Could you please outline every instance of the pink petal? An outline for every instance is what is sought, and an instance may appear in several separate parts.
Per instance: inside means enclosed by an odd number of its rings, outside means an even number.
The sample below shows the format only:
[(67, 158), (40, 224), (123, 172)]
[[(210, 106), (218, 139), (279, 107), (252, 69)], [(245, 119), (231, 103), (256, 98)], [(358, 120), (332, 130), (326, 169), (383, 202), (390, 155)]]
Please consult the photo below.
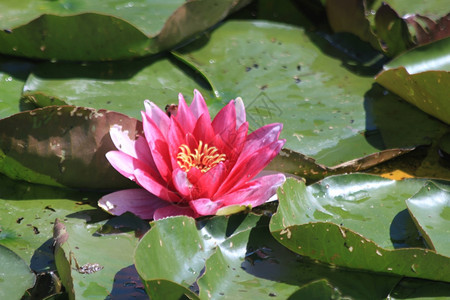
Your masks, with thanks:
[(195, 187), (198, 181), (203, 175), (203, 174), (198, 168), (194, 167), (187, 172), (188, 178), (188, 179), (194, 186)]
[(233, 99), (232, 101), (220, 110), (212, 122), (212, 126), (216, 134), (220, 134), (225, 143), (230, 143), (231, 145), (231, 140), (234, 138), (236, 130), (236, 113)]
[(205, 216), (208, 215), (214, 215), (221, 206), (222, 208), (222, 204), (221, 200), (219, 201), (212, 201), (211, 199), (207, 198), (201, 198), (189, 202), (190, 205), (195, 212), (199, 215)]
[(196, 119), (187, 105), (182, 94), (180, 92), (179, 96), (179, 100), (178, 109), (177, 115), (175, 117), (183, 128), (184, 128), (186, 132), (192, 132), (193, 129), (196, 121)]
[(115, 215), (120, 215), (126, 212), (131, 212), (143, 219), (152, 219), (155, 211), (157, 209), (168, 205), (168, 202), (162, 200), (143, 189), (130, 189), (118, 191), (104, 196), (98, 201), (99, 208), (100, 207), (109, 213)]
[(156, 170), (155, 164), (147, 143), (145, 137), (139, 137), (135, 140), (130, 139), (128, 135), (128, 131), (122, 131), (122, 127), (118, 125), (113, 125), (110, 130), (110, 134), (111, 138), (117, 149), (126, 154), (139, 160), (143, 161), (143, 162)]
[(245, 107), (242, 98), (238, 97), (235, 100), (236, 121), (236, 131), (245, 121), (246, 123), (246, 116)]
[(196, 138), (199, 141), (203, 141), (204, 144), (208, 144), (211, 145), (211, 141), (212, 141), (215, 135), (214, 131), (211, 125), (211, 122), (208, 115), (201, 115), (197, 121), (194, 128), (193, 133), (193, 134)]
[(178, 163), (177, 162), (176, 157), (179, 151), (179, 148), (181, 145), (186, 143), (186, 134), (184, 130), (179, 123), (175, 118), (171, 118), (171, 120), (169, 128), (168, 137), (167, 137), (172, 168), (173, 169), (175, 169), (179, 167)]
[(169, 119), (168, 115), (152, 102), (148, 100), (144, 100), (144, 105), (146, 110), (146, 114), (149, 118), (153, 120), (156, 125), (160, 130), (165, 137), (166, 137), (169, 126)]
[(156, 210), (153, 216), (155, 221), (164, 218), (182, 215), (197, 218), (199, 215), (193, 211), (190, 207), (186, 206), (178, 206), (175, 204), (170, 204), (168, 205), (160, 208)]
[(122, 175), (127, 178), (131, 180), (135, 181), (134, 171), (135, 169), (134, 165), (134, 161), (135, 159), (129, 155), (119, 151), (109, 151), (105, 156), (113, 167)]
[(111, 127), (109, 132), (110, 134), (111, 139), (117, 149), (131, 156), (136, 158), (137, 157), (135, 149), (135, 140), (130, 139), (129, 135), (129, 131), (125, 130), (125, 131), (122, 130), (122, 126), (116, 124)]
[(264, 126), (254, 131), (249, 135), (247, 137), (243, 152), (250, 150), (258, 149), (266, 146), (272, 143), (278, 139), (280, 134), (283, 127), (282, 123), (273, 123)]
[(256, 175), (278, 154), (285, 142), (284, 140), (278, 140), (269, 145), (254, 152), (248, 155), (242, 160), (239, 158), (231, 171), (228, 175), (226, 180), (220, 187), (216, 194), (216, 197), (222, 195), (240, 187), (240, 185), (249, 181)]
[(269, 175), (257, 178), (245, 184), (239, 189), (233, 192), (224, 195), (216, 200), (222, 202), (224, 207), (232, 205), (239, 205), (255, 207), (264, 203), (268, 200), (274, 195), (275, 195), (278, 188), (280, 186), (285, 182), (286, 178), (283, 174), (279, 173), (277, 174)]
[(167, 142), (165, 137), (159, 129), (154, 121), (148, 117), (147, 113), (142, 113), (143, 127), (146, 139), (154, 161), (157, 168), (162, 177), (168, 182), (171, 178), (171, 161), (168, 147)]
[(174, 202), (179, 202), (181, 199), (177, 194), (170, 190), (168, 184), (164, 185), (162, 184), (150, 174), (144, 170), (139, 168), (134, 171), (134, 175), (138, 184), (151, 193), (160, 198), (167, 201)]
[(153, 170), (150, 166), (146, 165), (144, 161), (139, 160), (129, 155), (119, 151), (109, 151), (105, 156), (113, 167), (122, 175), (130, 179), (135, 181), (134, 170), (139, 167), (149, 173), (159, 182), (163, 182), (162, 178), (160, 177), (158, 173)]
[(135, 146), (136, 158), (141, 161), (148, 165), (151, 168), (156, 171), (158, 170), (155, 163), (148, 145), (146, 138), (142, 136), (135, 141)]
[(225, 163), (221, 162), (207, 172), (202, 174), (195, 183), (197, 194), (194, 198), (202, 197), (200, 198), (211, 198), (215, 194), (217, 190), (224, 180), (226, 175), (226, 170)]
[(208, 108), (205, 101), (203, 97), (199, 91), (195, 89), (194, 92), (194, 97), (192, 102), (190, 106), (190, 109), (195, 118), (198, 119), (200, 116), (205, 115), (205, 117), (211, 124), (211, 119)]
[(237, 159), (237, 158), (242, 152), (242, 150), (246, 143), (247, 136), (248, 130), (248, 126), (249, 126), (248, 122), (244, 122), (240, 127), (236, 133), (232, 142), (232, 146), (233, 146), (229, 159), (233, 160), (233, 161)]
[(179, 168), (178, 168), (174, 170), (173, 175), (173, 183), (175, 187), (175, 188), (182, 197), (188, 199), (192, 199), (192, 190), (194, 187), (192, 183), (188, 180), (188, 176), (186, 172), (185, 172)]

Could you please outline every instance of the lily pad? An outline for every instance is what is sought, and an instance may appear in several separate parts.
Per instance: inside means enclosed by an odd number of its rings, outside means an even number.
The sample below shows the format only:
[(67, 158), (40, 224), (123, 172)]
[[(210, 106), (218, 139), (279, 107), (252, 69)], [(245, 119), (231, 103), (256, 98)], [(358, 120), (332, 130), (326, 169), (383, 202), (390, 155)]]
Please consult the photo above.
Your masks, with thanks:
[(405, 200), (409, 198), (423, 186), (423, 180), (412, 180), (395, 181), (370, 175), (353, 174), (349, 175), (332, 176), (306, 188), (304, 183), (289, 178), (278, 193), (280, 204), (277, 212), (271, 220), (270, 229), (276, 239), (291, 250), (297, 253), (332, 265), (360, 270), (443, 281), (450, 281), (449, 269), (438, 267), (450, 263), (450, 258), (441, 253), (423, 248), (418, 231), (406, 209)]
[(442, 300), (447, 299), (450, 294), (450, 283), (438, 282), (434, 281), (422, 280), (414, 278), (403, 278), (399, 283), (391, 292), (389, 298), (395, 300), (405, 299), (428, 300)]
[(448, 100), (448, 96), (450, 92), (450, 61), (447, 54), (450, 50), (450, 37), (443, 40), (417, 48), (399, 57), (385, 66), (385, 70), (375, 77), (377, 82), (427, 113), (439, 119), (450, 125), (450, 106)]
[[(328, 0), (326, 4), (326, 9), (329, 22), (333, 30), (337, 32), (348, 32), (354, 34), (364, 41), (368, 42), (376, 49), (384, 52), (389, 56), (394, 57), (408, 49), (414, 46), (440, 39), (450, 35), (450, 31), (446, 26), (445, 22), (437, 22), (444, 25), (439, 28), (434, 21), (443, 14), (442, 7), (446, 6), (445, 0), (413, 2), (414, 3), (395, 0), (387, 2), (379, 0), (374, 1), (358, 0)], [(428, 26), (422, 27), (423, 19), (429, 20), (433, 26)], [(427, 40), (422, 36), (427, 35)], [(407, 25), (412, 24), (411, 28)], [(427, 31), (432, 33), (425, 34)]]
[(441, 189), (441, 188), (430, 182), (423, 187), (420, 191), (411, 198), (405, 201), (407, 205), (412, 217), (427, 243), (430, 247), (438, 252), (450, 257), (450, 240), (448, 239), (450, 232), (450, 191)]
[[(353, 41), (349, 44), (335, 36), (329, 36), (325, 39), (296, 27), (261, 21), (228, 21), (204, 37), (174, 52), (177, 57), (202, 73), (210, 83), (217, 98), (226, 100), (240, 96), (244, 99), (251, 130), (269, 123), (280, 122), (284, 125), (282, 135), (287, 141), (284, 148), (300, 156), (298, 165), (292, 168), (300, 176), (313, 176), (322, 169), (326, 171), (332, 168), (345, 167), (346, 172), (364, 169), (392, 157), (396, 156), (417, 145), (429, 143), (431, 138), (439, 134), (440, 123), (429, 119), (426, 115), (403, 103), (398, 103), (399, 98), (374, 85), (370, 75), (378, 68), (368, 63), (378, 54)], [(356, 53), (343, 53), (339, 51), (346, 45), (361, 46)], [(306, 160), (320, 166), (310, 171), (310, 164), (301, 164)], [(393, 119), (385, 113), (395, 115)]]
[(396, 11), (392, 9), (389, 5), (383, 2), (375, 15), (375, 20), (377, 35), (381, 42), (382, 48), (388, 56), (394, 56), (405, 51), (414, 46), (406, 21), (398, 15)]
[(134, 139), (142, 130), (142, 125), (140, 121), (115, 112), (70, 106), (53, 106), (20, 113), (0, 120), (0, 171), (10, 177), (31, 182), (57, 186), (64, 186), (76, 188), (109, 189), (134, 186), (131, 182), (115, 171), (106, 159), (105, 154), (110, 150), (116, 149), (109, 135), (110, 126), (116, 124), (129, 131), (130, 138)]
[(273, 238), (268, 230), (268, 218), (242, 214), (228, 217), (216, 217), (197, 222), (187, 217), (174, 217), (156, 221), (150, 231), (143, 237), (136, 250), (136, 267), (143, 281), (151, 299), (178, 298), (185, 295), (193, 299), (228, 298), (242, 299), (246, 297), (268, 299), (275, 297), (286, 299), (290, 297), (318, 295), (322, 296), (337, 295), (352, 299), (385, 298), (392, 287), (398, 282), (399, 278), (365, 273), (336, 270), (331, 271), (325, 266), (319, 265), (298, 256), (286, 249)]
[(5, 54), (45, 59), (78, 60), (82, 61), (103, 60), (113, 60), (153, 54), (169, 48), (214, 25), (225, 17), (232, 11), (248, 3), (250, 1), (214, 0), (190, 1), (177, 0), (161, 1), (142, 0), (133, 2), (128, 1), (106, 0), (99, 3), (90, 1), (78, 0), (70, 0), (62, 2), (25, 0), (20, 2), (4, 1), (0, 4), (0, 52)]
[[(407, 2), (400, 0), (389, 0), (389, 5), (393, 7), (402, 17), (408, 14), (417, 14), (434, 16), (435, 17), (440, 15), (444, 12), (442, 8), (445, 7), (446, 1), (447, 0), (425, 1), (411, 2)], [(374, 1), (366, 1), (371, 4), (371, 9), (378, 7), (383, 3), (383, 0), (376, 0)]]
[[(248, 218), (238, 218), (234, 224), (230, 224), (228, 230), (227, 225), (228, 217), (214, 218), (215, 222), (208, 222), (202, 226), (202, 230), (197, 230), (194, 219), (186, 217), (176, 217), (164, 219), (154, 222), (151, 229), (141, 240), (136, 250), (135, 257), (136, 268), (145, 285), (145, 289), (152, 299), (160, 297), (178, 298), (183, 295), (196, 298), (196, 294), (190, 290), (189, 286), (195, 282), (204, 266), (205, 261), (222, 240), (229, 236), (252, 227), (256, 224), (259, 218), (251, 214)], [(229, 221), (237, 218), (230, 217)]]
[[(110, 221), (86, 224), (85, 220), (71, 218), (63, 223), (59, 221), (55, 222), (54, 234), (55, 238), (55, 258), (56, 266), (70, 299), (81, 298), (104, 299), (109, 296), (116, 297), (112, 291), (117, 287), (120, 291), (124, 289), (131, 292), (139, 288), (141, 300), (145, 294), (140, 282), (133, 281), (129, 268), (133, 263), (133, 251), (138, 241), (136, 234), (142, 234), (149, 228), (148, 224), (135, 216), (131, 224), (128, 216), (121, 216), (113, 219), (116, 227), (121, 224), (128, 228), (127, 232), (116, 234), (99, 234), (95, 232)], [(119, 273), (124, 273), (131, 277), (127, 280), (116, 280), (122, 277)]]
[(327, 0), (326, 5), (326, 9), (328, 20), (332, 29), (336, 32), (349, 32), (354, 34), (362, 40), (371, 44), (373, 48), (382, 51), (382, 49), (378, 39), (367, 17), (367, 5), (365, 0), (346, 0), (342, 1), (332, 0)]
[(28, 78), (23, 89), (23, 97), (41, 107), (52, 105), (72, 105), (113, 110), (140, 119), (140, 113), (144, 108), (143, 101), (148, 98), (162, 108), (168, 104), (177, 103), (178, 93), (183, 93), (188, 100), (193, 94), (193, 90), (198, 89), (206, 98), (211, 92), (207, 82), (197, 74), (173, 58), (164, 56), (127, 61), (95, 63), (46, 63), (37, 65), (33, 72)]
[(86, 217), (90, 215), (91, 221), (99, 217), (108, 217), (99, 210), (95, 215), (92, 205), (102, 196), (98, 193), (90, 193), (65, 190), (47, 186), (37, 185), (19, 181), (14, 181), (0, 174), (0, 244), (14, 251), (36, 272), (42, 272), (54, 270), (52, 230), (55, 218), (65, 219), (68, 215), (74, 215), (87, 210)]
[(21, 299), (27, 289), (33, 287), (35, 280), (35, 276), (26, 263), (15, 253), (4, 246), (0, 245), (0, 265), (2, 266), (2, 270), (0, 274), (0, 295), (1, 299), (6, 299), (17, 300)]
[(8, 58), (1, 56), (0, 57), (0, 119), (19, 112), (29, 107), (24, 107), (23, 103), (20, 102), (22, 90), (26, 79), (30, 72), (33, 65), (33, 63), (27, 61)]

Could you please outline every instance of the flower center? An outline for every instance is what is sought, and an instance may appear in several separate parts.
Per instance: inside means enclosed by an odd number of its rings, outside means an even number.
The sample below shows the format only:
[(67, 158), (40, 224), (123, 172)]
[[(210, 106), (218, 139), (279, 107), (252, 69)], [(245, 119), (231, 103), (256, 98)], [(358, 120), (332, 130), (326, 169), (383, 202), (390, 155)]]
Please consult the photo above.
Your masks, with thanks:
[(187, 145), (183, 144), (179, 147), (179, 151), (177, 155), (177, 162), (180, 167), (183, 171), (188, 172), (192, 167), (196, 167), (203, 173), (205, 173), (215, 166), (221, 162), (226, 160), (226, 154), (218, 154), (218, 149), (215, 147), (209, 147), (208, 144), (203, 144), (200, 140), (198, 147), (192, 151)]

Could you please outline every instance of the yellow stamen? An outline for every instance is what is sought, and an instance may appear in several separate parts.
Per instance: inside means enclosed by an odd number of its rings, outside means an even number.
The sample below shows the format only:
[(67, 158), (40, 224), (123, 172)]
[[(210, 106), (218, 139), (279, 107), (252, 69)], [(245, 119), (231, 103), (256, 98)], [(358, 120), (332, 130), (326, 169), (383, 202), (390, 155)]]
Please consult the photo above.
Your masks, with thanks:
[(187, 145), (183, 144), (179, 147), (179, 151), (177, 155), (177, 162), (181, 169), (186, 172), (190, 170), (193, 167), (197, 167), (203, 174), (218, 164), (226, 160), (226, 154), (218, 154), (218, 149), (215, 147), (209, 147), (208, 144), (203, 144), (201, 140), (197, 148), (193, 153)]

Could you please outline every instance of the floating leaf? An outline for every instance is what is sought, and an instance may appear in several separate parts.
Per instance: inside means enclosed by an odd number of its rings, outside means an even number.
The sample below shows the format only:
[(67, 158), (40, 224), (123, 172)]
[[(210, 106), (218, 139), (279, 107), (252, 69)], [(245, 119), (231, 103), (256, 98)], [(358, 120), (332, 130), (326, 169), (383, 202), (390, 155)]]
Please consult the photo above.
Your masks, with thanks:
[[(443, 6), (446, 2), (446, 0), (427, 1), (407, 2), (400, 0), (390, 0), (388, 3), (397, 11), (399, 15), (404, 16), (408, 14), (412, 14), (415, 13), (425, 15), (437, 16), (443, 13)], [(376, 0), (372, 2), (371, 7), (372, 9), (381, 5), (385, 1), (381, 0)], [(370, 3), (371, 1), (366, 1)]]
[(297, 253), (332, 265), (361, 270), (444, 281), (450, 281), (449, 269), (438, 267), (450, 263), (450, 258), (428, 249), (422, 249), (418, 232), (406, 209), (405, 201), (421, 188), (423, 181), (414, 180), (395, 181), (369, 175), (353, 174), (329, 177), (316, 184), (306, 187), (304, 183), (289, 178), (278, 193), (280, 204), (277, 212), (271, 220), (270, 229), (276, 239), (291, 250)]
[(248, 297), (268, 299), (274, 297), (285, 299), (302, 295), (342, 295), (349, 298), (364, 299), (368, 297), (385, 298), (392, 287), (397, 283), (399, 278), (372, 274), (337, 270), (330, 271), (326, 266), (319, 265), (296, 255), (277, 242), (268, 231), (268, 218), (242, 214), (228, 217), (216, 217), (196, 222), (190, 217), (173, 217), (154, 222), (151, 230), (143, 237), (138, 246), (135, 257), (136, 267), (145, 285), (151, 299), (179, 298), (184, 295), (194, 299), (223, 298), (230, 299), (235, 298), (240, 299)]
[[(442, 26), (439, 30), (436, 23), (426, 15), (434, 17), (442, 15), (442, 5), (444, 5), (444, 1), (435, 1), (409, 2), (394, 0), (387, 3), (379, 0), (375, 1), (357, 0), (328, 0), (326, 6), (327, 15), (330, 25), (335, 32), (347, 32), (355, 34), (362, 40), (370, 43), (375, 49), (383, 51), (390, 56), (395, 56), (414, 46), (440, 39), (450, 35), (450, 29), (446, 26), (448, 22), (448, 15), (441, 18), (438, 22)], [(429, 32), (425, 34), (425, 29), (419, 24), (426, 20), (427, 24), (426, 28)], [(412, 28), (408, 28), (408, 24), (412, 24)]]
[(4, 246), (0, 245), (0, 263), (1, 267), (0, 276), (0, 298), (10, 300), (21, 299), (27, 289), (33, 287), (35, 280), (35, 276), (26, 263), (15, 253)]
[[(135, 257), (136, 268), (145, 285), (146, 291), (153, 300), (159, 297), (178, 298), (183, 295), (197, 297), (188, 287), (196, 281), (204, 265), (205, 261), (222, 240), (231, 235), (254, 226), (259, 218), (251, 214), (248, 218), (230, 217), (230, 220), (236, 220), (227, 228), (228, 217), (214, 218), (215, 222), (208, 222), (202, 226), (202, 230), (197, 231), (194, 218), (180, 217), (169, 218), (154, 222), (152, 228), (141, 240), (136, 250)], [(157, 260), (153, 259), (158, 256)]]
[(31, 0), (16, 2), (1, 2), (0, 8), (0, 52), (5, 54), (45, 59), (76, 60), (84, 61), (101, 60), (114, 60), (141, 56), (156, 53), (171, 47), (214, 25), (225, 17), (232, 11), (245, 5), (250, 1), (214, 0), (188, 1), (180, 0), (158, 1), (143, 0), (137, 1), (127, 1), (105, 0), (100, 3), (88, 1), (68, 0), (63, 3), (50, 1), (38, 2)]
[(331, 28), (336, 32), (349, 32), (354, 34), (362, 40), (370, 43), (374, 49), (383, 50), (376, 35), (373, 30), (369, 20), (366, 16), (367, 10), (366, 1), (360, 0), (346, 0), (342, 1), (336, 0), (327, 0), (326, 5), (326, 11)]
[(20, 102), (22, 89), (25, 81), (33, 65), (33, 63), (22, 60), (6, 58), (0, 55), (0, 119), (22, 111), (25, 107), (24, 103)]
[(386, 51), (387, 55), (394, 56), (407, 50), (412, 47), (414, 44), (408, 29), (406, 21), (401, 18), (389, 5), (383, 2), (379, 9), (377, 11), (375, 17), (375, 21), (377, 32), (378, 37), (383, 45), (383, 49)]
[[(55, 236), (67, 235), (66, 241), (60, 239), (56, 241), (55, 252), (55, 260), (58, 272), (71, 300), (80, 297), (103, 299), (108, 296), (115, 297), (115, 290), (128, 295), (139, 290), (138, 297), (142, 299), (145, 294), (138, 278), (133, 278), (133, 273), (129, 270), (133, 262), (133, 252), (138, 240), (134, 232), (148, 229), (148, 224), (135, 216), (128, 233), (104, 235), (99, 235), (95, 233), (98, 228), (111, 221), (89, 224), (83, 220), (71, 218), (65, 221), (63, 225), (57, 222), (55, 224)], [(125, 215), (112, 219), (118, 226), (124, 218), (126, 223), (130, 227), (129, 217)], [(125, 273), (130, 278), (123, 280), (121, 273)]]
[(26, 81), (23, 92), (23, 96), (40, 107), (52, 105), (73, 105), (103, 109), (107, 109), (123, 113), (141, 119), (140, 111), (144, 110), (143, 101), (148, 99), (157, 104), (163, 109), (167, 104), (177, 103), (178, 93), (183, 93), (188, 100), (193, 94), (193, 90), (197, 89), (206, 97), (211, 93), (208, 84), (197, 74), (174, 59), (163, 56), (156, 58), (145, 58), (132, 61), (127, 61), (96, 63), (45, 63), (37, 65)]
[(428, 113), (450, 125), (450, 105), (448, 101), (448, 96), (450, 92), (450, 60), (447, 55), (450, 50), (450, 37), (431, 44), (417, 48), (397, 58), (385, 66), (385, 70), (375, 77), (377, 82), (427, 113)]
[(427, 243), (430, 247), (438, 252), (450, 257), (450, 240), (448, 239), (450, 232), (450, 191), (441, 189), (441, 188), (430, 182), (423, 187), (420, 191), (411, 198), (406, 200), (407, 207), (412, 217)]
[[(83, 211), (91, 211), (85, 215), (94, 221), (96, 217), (92, 205), (102, 196), (98, 193), (90, 193), (67, 190), (41, 185), (37, 185), (19, 181), (14, 181), (0, 174), (0, 244), (7, 247), (15, 252), (30, 265), (32, 270), (36, 272), (41, 272), (54, 270), (52, 228), (56, 218), (64, 219), (69, 215), (75, 215)], [(108, 216), (99, 210), (96, 214), (104, 217)]]
[(389, 299), (398, 300), (403, 299), (407, 299), (440, 300), (446, 299), (450, 293), (450, 283), (438, 282), (434, 281), (422, 280), (414, 278), (403, 278), (395, 288), (391, 291)]
[(38, 183), (57, 186), (65, 186), (77, 188), (108, 189), (132, 186), (131, 182), (113, 169), (106, 159), (105, 154), (110, 150), (116, 149), (111, 140), (109, 133), (110, 126), (116, 124), (129, 131), (130, 138), (134, 139), (142, 130), (142, 125), (140, 121), (115, 112), (70, 106), (52, 106), (17, 114), (4, 119), (0, 120), (0, 171), (12, 178)]

